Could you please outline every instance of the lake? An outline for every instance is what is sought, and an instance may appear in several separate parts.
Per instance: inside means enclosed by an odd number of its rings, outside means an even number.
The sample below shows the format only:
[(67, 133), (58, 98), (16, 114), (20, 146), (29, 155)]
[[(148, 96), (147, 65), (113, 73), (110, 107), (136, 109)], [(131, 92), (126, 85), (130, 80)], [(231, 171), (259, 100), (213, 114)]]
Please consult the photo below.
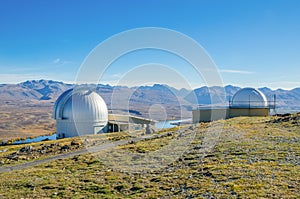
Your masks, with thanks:
[(23, 144), (35, 142), (39, 142), (45, 140), (45, 139), (52, 140), (56, 140), (57, 138), (56, 139), (56, 134), (51, 135), (39, 136), (38, 137), (32, 138), (28, 138), (24, 140), (15, 141), (14, 144)]
[(191, 123), (192, 119), (185, 119), (181, 120), (175, 120), (163, 121), (159, 121), (155, 124), (155, 128), (160, 129), (170, 128), (178, 126), (176, 123), (180, 123), (179, 124), (183, 122), (186, 123)]

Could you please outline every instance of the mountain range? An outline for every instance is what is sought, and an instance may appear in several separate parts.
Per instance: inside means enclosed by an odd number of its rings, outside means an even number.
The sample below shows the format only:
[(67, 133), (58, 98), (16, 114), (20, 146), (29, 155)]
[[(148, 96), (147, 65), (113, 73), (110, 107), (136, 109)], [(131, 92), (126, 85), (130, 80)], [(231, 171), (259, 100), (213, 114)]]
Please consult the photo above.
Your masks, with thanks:
[[(199, 105), (203, 105), (218, 104), (227, 105), (232, 96), (241, 88), (236, 86), (228, 85), (224, 87), (208, 87), (204, 86), (193, 90), (181, 89), (177, 89), (167, 85), (155, 84), (151, 86), (132, 87), (122, 86), (100, 85), (88, 85), (90, 86), (94, 86), (95, 91), (100, 94), (107, 104), (108, 107), (111, 111), (120, 112), (128, 111), (132, 114), (148, 117), (167, 117), (176, 116), (182, 114), (187, 117), (190, 116), (191, 110)], [(25, 102), (35, 103), (52, 104), (62, 92), (75, 86), (76, 85), (50, 80), (33, 80), (15, 84), (0, 84), (0, 97), (2, 100), (2, 104), (8, 104), (12, 102)], [(262, 91), (271, 102), (276, 94), (276, 105), (278, 109), (293, 110), (300, 110), (300, 88), (296, 88), (291, 90), (287, 90), (279, 89), (275, 90), (266, 87), (258, 89)], [(165, 111), (165, 115), (163, 116), (159, 113), (163, 108)]]

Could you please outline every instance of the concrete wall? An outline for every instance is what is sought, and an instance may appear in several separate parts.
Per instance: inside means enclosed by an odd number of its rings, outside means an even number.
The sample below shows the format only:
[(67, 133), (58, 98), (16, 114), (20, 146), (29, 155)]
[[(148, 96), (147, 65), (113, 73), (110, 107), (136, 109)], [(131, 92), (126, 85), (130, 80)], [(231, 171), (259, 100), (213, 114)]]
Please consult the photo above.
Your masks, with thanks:
[(267, 108), (249, 108), (251, 109), (247, 108), (230, 108), (229, 115), (229, 117), (233, 117), (244, 116), (268, 116), (269, 114), (269, 109)]
[(270, 113), (268, 108), (250, 108), (252, 109), (246, 108), (221, 108), (217, 109), (207, 109), (193, 110), (192, 115), (193, 113), (193, 123), (204, 122), (208, 122), (222, 119), (226, 119), (234, 117), (243, 116), (268, 116)]
[(222, 108), (218, 109), (207, 109), (193, 110), (192, 115), (193, 113), (193, 123), (202, 122), (206, 122), (218, 120), (223, 119), (225, 119), (229, 117), (229, 110), (226, 108)]

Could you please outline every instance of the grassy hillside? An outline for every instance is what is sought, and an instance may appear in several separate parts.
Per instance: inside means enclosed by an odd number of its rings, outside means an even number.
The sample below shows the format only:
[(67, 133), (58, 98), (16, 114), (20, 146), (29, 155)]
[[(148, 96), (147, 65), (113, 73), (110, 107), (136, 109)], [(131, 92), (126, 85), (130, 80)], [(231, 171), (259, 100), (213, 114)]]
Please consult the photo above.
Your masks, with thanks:
[[(117, 147), (109, 151), (102, 151), (94, 155), (88, 154), (46, 163), (35, 167), (13, 172), (0, 173), (0, 198), (7, 198), (146, 198), (285, 198), (300, 198), (300, 115), (282, 117), (254, 117), (250, 118), (246, 117), (235, 118), (224, 121), (219, 121), (208, 124), (198, 124), (195, 128), (190, 128), (182, 134), (171, 131), (167, 135), (160, 138), (146, 140)], [(196, 135), (184, 154), (168, 164), (168, 166), (158, 169), (147, 170), (141, 173), (128, 172), (125, 168), (111, 164), (109, 157), (116, 157), (128, 152), (134, 152), (142, 156), (167, 146), (173, 140), (194, 132), (196, 130)], [(202, 153), (208, 138), (215, 139), (216, 145), (206, 153)], [(215, 130), (221, 130), (215, 126), (224, 126), (220, 134), (216, 133)], [(67, 142), (63, 140), (58, 142)], [(216, 139), (215, 135), (219, 135)]]

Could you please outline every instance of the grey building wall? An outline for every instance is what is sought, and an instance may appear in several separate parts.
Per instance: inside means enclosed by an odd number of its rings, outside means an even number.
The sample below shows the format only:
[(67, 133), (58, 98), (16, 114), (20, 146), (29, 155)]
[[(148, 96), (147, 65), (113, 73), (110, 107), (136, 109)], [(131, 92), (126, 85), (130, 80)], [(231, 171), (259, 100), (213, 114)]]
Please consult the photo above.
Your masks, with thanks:
[(226, 119), (235, 117), (244, 116), (268, 116), (270, 113), (269, 108), (220, 108), (218, 109), (205, 109), (193, 110), (192, 114), (193, 116), (193, 123), (204, 122), (208, 122), (222, 119)]

